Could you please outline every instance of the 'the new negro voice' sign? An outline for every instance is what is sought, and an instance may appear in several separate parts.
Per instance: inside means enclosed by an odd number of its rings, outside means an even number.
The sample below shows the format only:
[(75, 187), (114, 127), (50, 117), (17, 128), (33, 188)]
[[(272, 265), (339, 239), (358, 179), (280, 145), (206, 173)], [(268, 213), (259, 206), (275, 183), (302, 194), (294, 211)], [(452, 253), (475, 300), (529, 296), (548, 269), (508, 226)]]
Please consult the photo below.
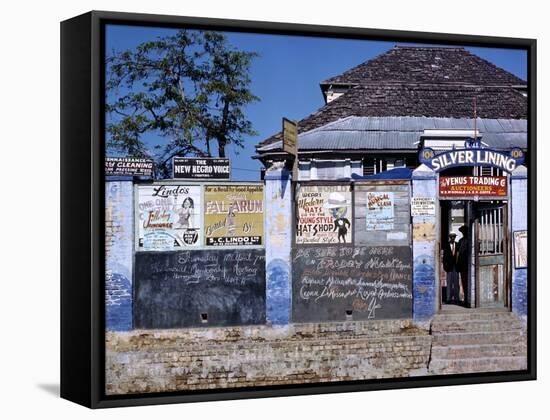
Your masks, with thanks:
[(230, 166), (229, 159), (225, 158), (194, 158), (174, 157), (173, 162), (173, 179), (230, 179)]
[(445, 197), (483, 196), (484, 197), (507, 197), (507, 177), (503, 176), (447, 176), (445, 177), (440, 177), (439, 187), (440, 191), (440, 196)]

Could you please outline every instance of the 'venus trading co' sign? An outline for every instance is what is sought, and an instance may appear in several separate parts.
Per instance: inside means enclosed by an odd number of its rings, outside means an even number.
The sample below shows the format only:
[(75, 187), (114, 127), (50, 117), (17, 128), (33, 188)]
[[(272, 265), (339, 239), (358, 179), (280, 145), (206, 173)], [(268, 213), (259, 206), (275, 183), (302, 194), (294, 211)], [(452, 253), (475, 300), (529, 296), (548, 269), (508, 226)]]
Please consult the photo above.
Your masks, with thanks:
[(466, 197), (471, 196), (494, 197), (507, 197), (507, 176), (449, 176), (443, 177), (442, 175), (439, 180), (439, 192), (441, 197)]
[(173, 179), (230, 179), (230, 163), (228, 158), (194, 158), (174, 157), (173, 162)]
[(444, 152), (436, 155), (433, 149), (425, 148), (420, 151), (419, 157), (421, 162), (437, 172), (453, 167), (462, 166), (482, 166), (495, 167), (507, 172), (511, 172), (523, 163), (525, 157), (523, 151), (518, 148), (514, 148), (508, 153), (487, 149), (476, 148), (466, 149), (456, 149)]

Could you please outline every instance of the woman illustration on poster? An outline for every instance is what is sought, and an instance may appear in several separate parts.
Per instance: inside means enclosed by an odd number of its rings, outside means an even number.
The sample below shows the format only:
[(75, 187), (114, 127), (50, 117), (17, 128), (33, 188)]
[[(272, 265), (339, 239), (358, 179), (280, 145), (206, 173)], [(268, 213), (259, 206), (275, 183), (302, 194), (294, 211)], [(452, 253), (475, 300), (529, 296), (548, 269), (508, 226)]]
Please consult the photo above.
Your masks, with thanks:
[(194, 218), (193, 220), (194, 212), (194, 200), (190, 197), (186, 197), (182, 203), (182, 207), (179, 212), (179, 217), (178, 224), (180, 228), (186, 229), (190, 229), (194, 227)]

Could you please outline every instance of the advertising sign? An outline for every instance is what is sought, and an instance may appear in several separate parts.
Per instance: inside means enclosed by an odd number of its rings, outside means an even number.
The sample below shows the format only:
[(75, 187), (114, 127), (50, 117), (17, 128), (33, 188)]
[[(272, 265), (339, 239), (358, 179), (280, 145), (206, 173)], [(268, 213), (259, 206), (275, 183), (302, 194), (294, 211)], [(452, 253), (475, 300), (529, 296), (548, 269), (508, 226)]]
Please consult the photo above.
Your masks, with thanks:
[(296, 123), (286, 118), (283, 118), (283, 150), (286, 152), (291, 154), (295, 156), (297, 155), (297, 146), (298, 128)]
[(205, 246), (236, 246), (263, 245), (263, 226), (264, 222), (263, 213), (264, 209), (263, 186), (259, 185), (207, 185), (204, 190), (205, 210), (204, 222)]
[(435, 215), (435, 198), (431, 197), (413, 197), (411, 203), (411, 216), (431, 216)]
[(463, 197), (467, 196), (498, 197), (507, 197), (507, 176), (447, 176), (439, 178), (439, 193), (441, 197)]
[(352, 228), (351, 193), (348, 185), (327, 185), (323, 186), (301, 185), (296, 194), (297, 209), (296, 244), (326, 244), (351, 243)]
[(105, 160), (105, 176), (140, 176), (151, 177), (153, 173), (153, 162), (151, 159), (131, 158), (107, 157)]
[(527, 268), (528, 264), (527, 246), (528, 246), (527, 236), (527, 231), (526, 230), (522, 231), (513, 231), (514, 255), (515, 269), (523, 268)]
[(394, 192), (373, 192), (367, 192), (366, 226), (366, 231), (390, 230), (394, 229)]
[(230, 163), (228, 158), (196, 158), (174, 157), (173, 162), (173, 179), (230, 179)]
[(138, 250), (172, 250), (199, 246), (201, 242), (201, 191), (199, 186), (171, 185), (138, 186), (138, 213), (137, 217), (138, 229)]
[(489, 149), (475, 148), (455, 149), (437, 154), (430, 148), (423, 148), (419, 154), (419, 161), (437, 172), (453, 167), (462, 166), (485, 166), (498, 168), (506, 172), (511, 172), (523, 163), (525, 156), (524, 152), (519, 148), (512, 148), (509, 153)]

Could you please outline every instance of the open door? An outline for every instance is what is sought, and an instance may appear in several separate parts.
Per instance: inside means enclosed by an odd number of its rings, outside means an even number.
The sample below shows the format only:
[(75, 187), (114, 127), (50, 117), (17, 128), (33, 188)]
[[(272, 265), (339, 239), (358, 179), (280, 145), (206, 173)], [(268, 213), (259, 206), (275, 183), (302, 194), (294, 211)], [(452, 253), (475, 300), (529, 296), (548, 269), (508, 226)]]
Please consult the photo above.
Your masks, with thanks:
[(507, 220), (506, 202), (492, 202), (490, 203), (475, 203), (475, 232), (476, 242), (475, 253), (476, 259), (475, 263), (476, 271), (476, 307), (504, 307), (508, 305), (508, 284), (507, 261), (508, 255)]

